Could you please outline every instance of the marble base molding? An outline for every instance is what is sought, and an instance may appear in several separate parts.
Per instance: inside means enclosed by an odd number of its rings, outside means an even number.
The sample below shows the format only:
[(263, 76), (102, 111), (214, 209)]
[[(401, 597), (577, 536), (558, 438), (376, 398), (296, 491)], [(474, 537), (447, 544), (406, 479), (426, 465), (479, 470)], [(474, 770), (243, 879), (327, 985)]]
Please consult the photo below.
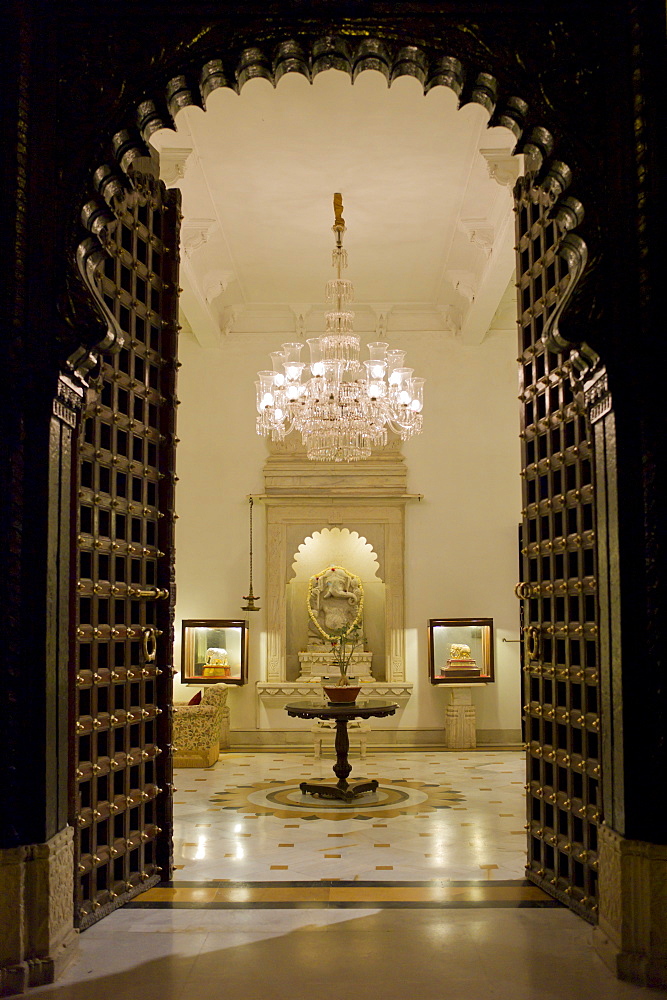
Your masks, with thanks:
[[(247, 730), (232, 732), (232, 751), (274, 750), (307, 752), (312, 746), (312, 732), (308, 728), (301, 730)], [(372, 729), (367, 735), (367, 746), (369, 753), (374, 748), (382, 751), (394, 748), (409, 749), (442, 749), (442, 730), (428, 729), (420, 730)], [(223, 762), (225, 758), (224, 752), (220, 757)]]
[(621, 979), (645, 986), (667, 987), (667, 846), (626, 839), (603, 824), (599, 832), (599, 923), (593, 933), (593, 945), (605, 964)]
[(67, 827), (45, 843), (0, 850), (0, 995), (5, 996), (22, 993), (29, 987), (52, 983), (76, 955), (78, 948), (78, 933), (73, 926), (73, 829)]
[[(231, 735), (231, 751), (249, 750), (300, 750), (309, 748), (312, 735), (306, 730), (266, 729), (262, 730), (234, 730)], [(368, 737), (368, 747), (382, 750), (394, 748), (411, 749), (445, 749), (442, 729), (386, 729), (369, 732)], [(514, 730), (477, 730), (477, 749), (512, 749), (521, 750), (520, 733)], [(224, 761), (225, 757), (224, 751), (220, 759)]]

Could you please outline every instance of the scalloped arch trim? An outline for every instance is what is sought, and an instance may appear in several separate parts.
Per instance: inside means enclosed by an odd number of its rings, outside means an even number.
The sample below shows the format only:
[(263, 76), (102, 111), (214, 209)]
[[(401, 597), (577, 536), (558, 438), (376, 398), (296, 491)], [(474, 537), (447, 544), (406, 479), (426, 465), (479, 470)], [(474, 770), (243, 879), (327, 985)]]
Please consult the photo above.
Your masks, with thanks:
[[(173, 77), (167, 82), (162, 98), (145, 100), (138, 105), (136, 125), (145, 143), (158, 129), (175, 128), (174, 119), (183, 108), (195, 106), (205, 110), (207, 99), (216, 89), (227, 88), (238, 93), (250, 79), (265, 79), (275, 87), (287, 73), (299, 73), (312, 82), (319, 73), (331, 69), (347, 73), (353, 83), (362, 71), (372, 70), (381, 73), (389, 86), (401, 76), (411, 76), (418, 80), (426, 93), (435, 87), (444, 86), (452, 89), (460, 104), (476, 103), (485, 108), (493, 125), (505, 126), (520, 140), (524, 128), (529, 105), (519, 96), (500, 97), (497, 79), (489, 72), (479, 72), (469, 80), (464, 63), (454, 56), (428, 52), (420, 45), (399, 43), (392, 47), (379, 38), (327, 35), (316, 40), (307, 48), (294, 38), (279, 42), (270, 52), (259, 46), (243, 48), (234, 65), (231, 56), (211, 59), (204, 63), (198, 75), (186, 72)], [(541, 128), (532, 139), (544, 156), (550, 153), (553, 142), (549, 133)]]
[[(266, 46), (254, 45), (206, 60), (198, 74), (194, 69), (171, 77), (160, 94), (142, 101), (137, 108), (135, 125), (116, 134), (112, 141), (115, 163), (102, 165), (93, 173), (94, 198), (87, 200), (80, 219), (92, 237), (82, 253), (87, 262), (87, 273), (79, 273), (107, 331), (93, 348), (83, 347), (72, 355), (67, 365), (85, 375), (96, 361), (96, 351), (105, 351), (107, 343), (118, 343), (122, 336), (95, 289), (95, 272), (104, 256), (105, 236), (124, 200), (146, 176), (146, 164), (150, 162), (149, 141), (154, 132), (163, 129), (176, 130), (175, 115), (190, 105), (205, 110), (208, 97), (215, 91), (226, 87), (238, 93), (249, 80), (261, 78), (276, 86), (287, 73), (300, 73), (311, 82), (321, 72), (332, 68), (349, 74), (353, 83), (361, 72), (372, 70), (383, 74), (389, 86), (401, 76), (416, 77), (426, 92), (439, 85), (452, 89), (461, 107), (474, 102), (487, 110), (490, 126), (505, 126), (518, 140), (514, 152), (524, 154), (525, 173), (518, 183), (537, 185), (547, 192), (556, 212), (565, 212), (567, 231), (580, 223), (584, 210), (578, 202), (576, 212), (571, 210), (575, 199), (561, 199), (571, 180), (571, 171), (562, 161), (550, 161), (554, 144), (550, 131), (538, 125), (524, 135), (528, 105), (520, 96), (500, 94), (496, 76), (482, 71), (470, 77), (463, 62), (454, 55), (428, 50), (405, 39), (392, 45), (381, 39), (360, 35), (325, 35), (305, 45), (293, 38)], [(576, 241), (570, 238), (563, 254), (566, 264), (574, 268), (570, 297), (587, 263), (586, 243), (578, 236)], [(566, 343), (557, 330), (561, 309), (548, 333), (547, 346), (578, 347), (574, 354), (581, 369), (597, 362), (593, 351), (586, 355), (585, 345)], [(93, 243), (101, 248), (102, 254), (95, 254)], [(71, 325), (76, 326), (76, 317), (70, 317)]]
[(364, 583), (374, 579), (380, 581), (378, 557), (370, 543), (356, 531), (351, 531), (347, 528), (325, 528), (307, 537), (299, 546), (292, 564), (292, 581), (308, 580), (329, 563), (345, 566), (349, 571), (359, 576)]

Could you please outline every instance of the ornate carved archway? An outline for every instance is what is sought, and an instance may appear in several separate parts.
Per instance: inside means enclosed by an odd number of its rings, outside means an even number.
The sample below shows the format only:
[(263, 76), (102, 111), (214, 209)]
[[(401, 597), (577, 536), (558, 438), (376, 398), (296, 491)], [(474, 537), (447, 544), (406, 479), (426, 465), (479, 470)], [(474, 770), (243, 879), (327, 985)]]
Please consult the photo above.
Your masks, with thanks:
[[(95, 197), (88, 200), (83, 220), (92, 240), (79, 251), (81, 270), (71, 269), (65, 311), (72, 328), (89, 330), (84, 349), (71, 353), (72, 365), (67, 378), (82, 390), (96, 362), (94, 352), (118, 342), (119, 327), (98, 302), (98, 318), (93, 321), (88, 304), (102, 257), (97, 257), (116, 225), (113, 200), (121, 191), (139, 184), (152, 128), (168, 126), (174, 110), (189, 103), (205, 104), (206, 96), (216, 86), (240, 87), (253, 76), (263, 76), (275, 83), (286, 72), (298, 72), (308, 76), (331, 66), (350, 72), (353, 78), (366, 68), (380, 70), (390, 82), (404, 72), (420, 78), (426, 87), (442, 85), (451, 87), (465, 101), (474, 100), (488, 108), (495, 121), (509, 125), (517, 137), (517, 149), (526, 155), (529, 179), (524, 193), (546, 203), (563, 224), (562, 236), (581, 222), (576, 205), (564, 197), (569, 172), (551, 160), (551, 136), (533, 124), (524, 136), (527, 108), (516, 98), (497, 99), (499, 90), (495, 77), (478, 69), (484, 64), (483, 32), (457, 24), (450, 36), (459, 42), (468, 30), (474, 41), (443, 48), (440, 37), (428, 45), (411, 31), (401, 35), (401, 26), (386, 13), (373, 25), (344, 25), (345, 35), (325, 35), (318, 39), (306, 30), (295, 30), (288, 41), (280, 42), (288, 33), (282, 26), (260, 29), (261, 46), (247, 45), (256, 28), (251, 26), (220, 45), (221, 57), (215, 53), (215, 31), (206, 38), (174, 45), (175, 55), (167, 61), (172, 71), (184, 66), (184, 72), (164, 72), (164, 65), (152, 67), (130, 91), (134, 93), (150, 78), (148, 90), (154, 96), (134, 102), (138, 109), (135, 123), (130, 107), (113, 91), (106, 104), (107, 119), (117, 122), (110, 167), (94, 172)], [(599, 468), (613, 423), (605, 373), (600, 367), (589, 382), (589, 402), (594, 405)], [(588, 265), (586, 295), (571, 294), (569, 318), (594, 314), (599, 306), (593, 289), (595, 272), (599, 269), (599, 217), (594, 199), (586, 200), (587, 208), (593, 207), (593, 266)], [(573, 339), (572, 347), (556, 327), (562, 309), (552, 311), (545, 347), (567, 354), (572, 375), (582, 374), (596, 358)], [(562, 238), (558, 254), (566, 271), (575, 274), (583, 261), (583, 245)], [(74, 424), (76, 400), (65, 382), (54, 420)], [(467, 54), (474, 50), (468, 82), (464, 81), (463, 64), (456, 57), (438, 55), (437, 49)], [(603, 584), (606, 595), (603, 616), (607, 613), (616, 583), (610, 573)], [(554, 29), (550, 41), (555, 52), (566, 34)], [(613, 535), (616, 526), (608, 522), (605, 509), (602, 513), (605, 536)], [(550, 81), (542, 76), (535, 88), (536, 93), (549, 91)], [(503, 63), (499, 52), (488, 53), (487, 66)], [(565, 98), (565, 118), (574, 121), (573, 104)], [(86, 294), (81, 296), (80, 270), (88, 275)], [(166, 88), (153, 87), (154, 79), (171, 80)], [(88, 138), (82, 155), (87, 159), (93, 142)], [(592, 165), (595, 155), (574, 157)], [(67, 462), (61, 461), (60, 476), (67, 478)], [(516, 73), (513, 67), (499, 77), (509, 79)], [(191, 68), (203, 62), (201, 76)], [(71, 246), (79, 242), (71, 228)], [(368, 37), (372, 29), (377, 28), (378, 38)], [(554, 85), (551, 90), (560, 94), (565, 90)], [(603, 696), (610, 701), (613, 694), (610, 689)], [(67, 435), (63, 435), (63, 447), (67, 449)], [(587, 183), (583, 173), (577, 183)], [(605, 655), (611, 657), (608, 640)], [(549, 101), (539, 101), (543, 108)]]
[[(568, 165), (552, 157), (554, 138), (542, 125), (524, 131), (528, 107), (521, 97), (500, 94), (497, 78), (483, 70), (468, 74), (461, 59), (398, 40), (391, 43), (379, 38), (327, 35), (307, 43), (293, 38), (277, 42), (271, 51), (267, 45), (244, 47), (232, 74), (228, 54), (205, 60), (196, 78), (191, 71), (172, 76), (161, 95), (145, 99), (136, 107), (136, 124), (115, 134), (112, 144), (115, 160), (96, 169), (93, 178), (96, 195), (84, 204), (82, 220), (90, 234), (77, 250), (78, 271), (106, 326), (95, 350), (81, 348), (71, 356), (69, 365), (84, 381), (98, 351), (115, 350), (125, 337), (116, 312), (106, 306), (97, 278), (127, 185), (140, 189), (150, 183), (150, 138), (158, 129), (175, 128), (174, 118), (179, 110), (194, 105), (205, 108), (208, 97), (221, 87), (240, 91), (247, 81), (260, 76), (277, 86), (285, 73), (301, 73), (311, 81), (322, 71), (333, 69), (349, 73), (353, 82), (366, 69), (383, 73), (389, 85), (405, 73), (420, 80), (426, 92), (435, 87), (449, 87), (463, 103), (474, 102), (485, 108), (491, 123), (506, 126), (514, 135), (526, 170), (516, 186), (517, 250), (524, 417), (524, 577), (519, 594), (524, 600), (526, 634), (541, 641), (527, 645), (526, 710), (528, 724), (552, 710), (550, 685), (534, 688), (533, 675), (556, 670), (561, 687), (571, 682), (570, 656), (561, 652), (562, 640), (541, 644), (547, 634), (569, 636), (570, 628), (588, 629), (593, 645), (598, 637), (594, 574), (583, 563), (567, 570), (544, 554), (569, 534), (559, 521), (547, 530), (544, 504), (572, 509), (585, 496), (584, 513), (592, 511), (592, 467), (583, 446), (589, 432), (579, 431), (574, 454), (568, 457), (566, 438), (553, 445), (559, 422), (567, 436), (568, 416), (576, 398), (582, 401), (581, 420), (587, 422), (581, 377), (600, 368), (597, 353), (582, 343), (570, 343), (560, 329), (560, 320), (588, 263), (588, 249), (576, 231), (585, 216), (581, 202), (565, 193), (573, 177)], [(530, 853), (528, 874), (593, 920), (596, 912), (595, 878), (584, 874), (597, 868), (597, 839), (583, 828), (601, 819), (599, 752), (575, 755), (580, 729), (556, 742), (550, 728), (542, 726), (528, 743)], [(269, 618), (268, 683), (285, 682), (284, 558), (269, 558)], [(402, 646), (402, 574), (392, 580), (386, 643), (390, 651), (388, 680), (404, 681)], [(268, 552), (283, 552), (285, 524), (314, 517), (304, 499), (289, 494), (289, 510), (284, 509), (284, 498), (270, 499)], [(551, 770), (535, 763), (556, 753), (556, 746), (564, 748), (558, 763), (568, 772), (558, 787), (583, 805), (554, 812), (544, 801), (557, 795)], [(560, 605), (547, 611), (550, 595), (561, 586), (567, 592), (585, 587), (593, 601), (586, 604), (586, 625), (570, 599), (570, 614), (560, 614)], [(588, 796), (579, 792), (581, 768), (589, 771), (594, 808), (588, 810)], [(391, 529), (403, 500), (380, 510), (380, 521)], [(560, 460), (564, 475), (539, 476), (541, 462), (553, 467)], [(596, 675), (589, 671), (587, 693), (596, 687), (601, 673), (595, 656)], [(377, 516), (377, 490), (371, 486), (368, 501)], [(582, 695), (577, 687), (572, 695), (560, 699), (567, 707)], [(559, 406), (542, 407), (543, 401), (559, 395)], [(539, 573), (535, 569), (531, 545), (538, 545)], [(599, 731), (599, 713), (587, 721)], [(388, 539), (402, 538), (402, 530), (388, 532)], [(577, 498), (565, 490), (564, 472)], [(579, 715), (562, 720), (568, 730)], [(576, 768), (570, 776), (570, 760), (577, 756)], [(540, 421), (554, 426), (546, 435)], [(533, 497), (535, 480), (540, 484), (540, 494)]]

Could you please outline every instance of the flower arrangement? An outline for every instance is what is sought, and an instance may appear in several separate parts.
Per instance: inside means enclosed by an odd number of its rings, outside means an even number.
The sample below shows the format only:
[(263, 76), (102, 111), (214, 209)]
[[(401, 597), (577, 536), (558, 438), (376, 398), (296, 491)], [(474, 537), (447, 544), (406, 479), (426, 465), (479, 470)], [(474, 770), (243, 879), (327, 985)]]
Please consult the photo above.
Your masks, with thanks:
[(349, 679), (347, 675), (347, 671), (359, 639), (360, 624), (356, 621), (349, 629), (345, 627), (335, 630), (329, 638), (333, 655), (333, 663), (341, 671), (337, 686), (344, 687), (349, 685)]

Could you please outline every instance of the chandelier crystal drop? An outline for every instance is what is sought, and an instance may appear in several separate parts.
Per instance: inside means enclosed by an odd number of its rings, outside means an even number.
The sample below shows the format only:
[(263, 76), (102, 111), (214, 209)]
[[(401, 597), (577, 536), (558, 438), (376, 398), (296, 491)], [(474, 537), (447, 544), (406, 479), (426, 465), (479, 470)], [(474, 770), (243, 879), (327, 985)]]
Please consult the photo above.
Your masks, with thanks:
[(331, 259), (337, 277), (326, 283), (326, 299), (332, 308), (325, 315), (325, 331), (322, 336), (307, 340), (310, 356), (308, 364), (300, 360), (303, 343), (283, 343), (282, 350), (271, 353), (273, 370), (258, 372), (257, 391), (257, 433), (281, 442), (293, 429), (300, 433), (309, 459), (323, 461), (355, 461), (370, 457), (372, 446), (385, 446), (389, 428), (404, 441), (421, 432), (424, 379), (413, 377), (413, 369), (404, 367), (405, 351), (389, 349), (387, 342), (368, 343), (368, 360), (359, 362), (360, 342), (353, 330), (354, 312), (348, 307), (354, 298), (352, 282), (340, 276), (347, 265), (347, 252), (341, 244), (345, 227), (341, 194), (334, 194), (335, 223), (332, 227), (336, 240)]

